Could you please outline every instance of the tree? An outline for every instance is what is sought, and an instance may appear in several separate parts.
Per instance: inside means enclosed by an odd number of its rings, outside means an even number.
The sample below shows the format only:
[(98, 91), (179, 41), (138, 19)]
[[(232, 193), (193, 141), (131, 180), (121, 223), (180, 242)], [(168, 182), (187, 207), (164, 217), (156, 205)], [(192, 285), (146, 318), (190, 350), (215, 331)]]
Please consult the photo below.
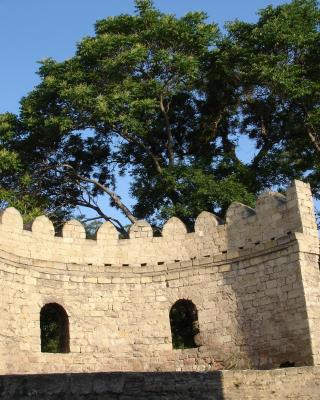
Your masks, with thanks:
[[(151, 1), (136, 1), (136, 15), (123, 15), (96, 22), (96, 36), (83, 39), (78, 45), (76, 55), (69, 60), (59, 63), (51, 59), (42, 62), (39, 72), (41, 82), (29, 95), (22, 99), (18, 133), (15, 138), (15, 148), (32, 177), (36, 187), (47, 198), (51, 205), (57, 209), (80, 206), (94, 209), (98, 216), (110, 221), (123, 233), (125, 229), (120, 222), (110, 217), (97, 201), (97, 197), (103, 195), (133, 223), (138, 218), (161, 219), (175, 214), (190, 224), (202, 209), (217, 210), (224, 208), (233, 200), (245, 199), (252, 202), (251, 196), (232, 174), (221, 179), (215, 173), (216, 166), (213, 157), (219, 157), (221, 152), (218, 135), (207, 132), (203, 133), (202, 110), (206, 100), (204, 91), (208, 59), (212, 47), (219, 36), (216, 25), (205, 23), (206, 15), (202, 13), (190, 13), (179, 19), (172, 15), (163, 14), (154, 8)], [(137, 201), (132, 212), (115, 192), (117, 173), (131, 175), (130, 191)]]
[[(16, 169), (13, 180), (1, 173), (1, 187), (8, 188), (8, 195), (22, 193), (23, 183), (28, 181), (26, 195), (35, 202), (30, 209), (48, 210), (58, 220), (81, 206), (96, 211), (97, 218), (112, 222), (123, 236), (128, 235), (125, 226), (110, 216), (108, 206), (118, 207), (131, 224), (140, 218), (146, 218), (155, 225), (174, 215), (180, 218), (190, 227), (202, 209), (222, 215), (233, 200), (253, 205), (255, 196), (266, 188), (280, 188), (293, 178), (303, 178), (312, 182), (315, 195), (320, 194), (319, 155), (319, 8), (315, 0), (296, 0), (278, 7), (268, 7), (260, 12), (258, 23), (252, 24), (235, 21), (227, 26), (227, 35), (222, 35), (215, 24), (207, 23), (205, 13), (189, 13), (181, 18), (161, 13), (147, 0), (136, 0), (136, 11), (134, 15), (125, 14), (96, 22), (94, 37), (86, 37), (78, 44), (75, 56), (63, 63), (48, 59), (42, 62), (39, 71), (41, 82), (33, 91), (21, 100), (20, 116), (4, 115), (6, 122), (0, 132), (6, 150), (18, 157), (20, 167)], [(127, 207), (117, 193), (117, 176), (125, 174), (130, 178), (130, 193), (136, 202), (132, 210)], [(250, 138), (256, 146), (256, 155), (245, 163), (239, 156), (239, 139), (243, 136)]]
[(253, 140), (256, 145), (257, 153), (249, 167), (248, 187), (252, 191), (259, 191), (267, 187), (287, 185), (290, 180), (297, 178), (308, 180), (312, 185), (314, 194), (319, 197), (320, 181), (319, 169), (320, 161), (320, 53), (319, 45), (320, 37), (320, 13), (318, 1), (313, 0), (294, 0), (290, 3), (275, 7), (270, 6), (260, 11), (258, 22), (253, 24), (237, 21), (228, 25), (228, 36), (221, 41), (219, 48), (219, 57), (233, 65), (234, 77), (238, 80), (237, 89), (239, 96), (239, 131)]
[(25, 171), (24, 167), (21, 161), (19, 153), (13, 149), (17, 135), (19, 123), (18, 119), (13, 115), (6, 113), (0, 116), (0, 175), (1, 179), (0, 194), (0, 204), (1, 208), (8, 206), (13, 206), (19, 209), (24, 219), (25, 223), (30, 223), (34, 218), (42, 213), (44, 209), (48, 210), (46, 198), (42, 196), (32, 190), (32, 179), (29, 173)]

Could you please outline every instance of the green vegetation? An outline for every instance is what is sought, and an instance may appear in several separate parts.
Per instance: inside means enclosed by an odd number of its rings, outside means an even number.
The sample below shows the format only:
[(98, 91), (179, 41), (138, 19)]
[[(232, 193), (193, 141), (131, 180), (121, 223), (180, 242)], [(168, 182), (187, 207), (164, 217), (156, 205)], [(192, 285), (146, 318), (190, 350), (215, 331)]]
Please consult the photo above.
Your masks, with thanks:
[(53, 303), (49, 303), (44, 306), (41, 311), (40, 316), (41, 344), (41, 352), (56, 353), (65, 353), (69, 352), (69, 330), (68, 317), (64, 309), (60, 305)]
[(59, 353), (60, 347), (60, 338), (58, 321), (46, 318), (42, 321), (41, 328), (42, 336), (41, 347), (41, 351), (43, 352), (54, 353)]
[[(27, 220), (44, 211), (58, 222), (74, 212), (80, 206), (93, 210), (101, 220), (111, 221), (123, 236), (127, 235), (126, 228), (109, 214), (109, 207), (117, 207), (127, 218), (129, 223), (144, 217), (156, 227), (170, 216), (178, 216), (190, 227), (201, 210), (212, 211), (222, 216), (230, 203), (236, 200), (253, 206), (255, 196), (263, 190), (275, 187), (280, 190), (292, 179), (299, 178), (311, 182), (316, 198), (320, 196), (319, 154), (320, 150), (320, 59), (319, 4), (313, 0), (294, 0), (289, 4), (261, 9), (257, 23), (251, 24), (238, 21), (228, 24), (226, 34), (222, 34), (215, 24), (208, 23), (203, 12), (190, 13), (181, 18), (159, 12), (149, 0), (136, 0), (136, 14), (112, 17), (96, 22), (94, 37), (85, 37), (79, 44), (74, 57), (61, 63), (50, 59), (42, 61), (39, 71), (41, 83), (21, 101), (20, 115), (0, 114), (0, 194), (5, 204), (15, 205)], [(128, 175), (130, 193), (136, 202), (131, 211), (117, 194), (117, 176)], [(246, 162), (239, 158), (239, 141), (245, 138), (251, 140), (256, 150), (254, 157)]]
[(195, 342), (195, 337), (199, 332), (197, 311), (196, 308), (192, 302), (188, 300), (178, 300), (172, 307), (170, 311), (170, 322), (172, 338), (172, 344), (174, 349), (194, 348), (198, 346)]

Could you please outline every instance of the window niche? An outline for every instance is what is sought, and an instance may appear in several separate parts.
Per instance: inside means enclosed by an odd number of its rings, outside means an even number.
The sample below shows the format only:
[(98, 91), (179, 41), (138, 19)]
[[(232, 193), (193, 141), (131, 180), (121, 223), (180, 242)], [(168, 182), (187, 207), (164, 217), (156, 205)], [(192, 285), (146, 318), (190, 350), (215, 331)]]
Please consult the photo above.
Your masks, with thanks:
[(40, 319), (41, 341), (41, 352), (48, 353), (70, 353), (69, 338), (69, 323), (68, 316), (64, 308), (60, 305), (56, 303), (50, 303), (43, 306), (40, 312)]
[(170, 314), (170, 322), (172, 338), (172, 343), (173, 349), (187, 349), (199, 347), (198, 346), (195, 341), (195, 337), (199, 332), (198, 315), (196, 307), (192, 301), (183, 299), (178, 301), (171, 307)]

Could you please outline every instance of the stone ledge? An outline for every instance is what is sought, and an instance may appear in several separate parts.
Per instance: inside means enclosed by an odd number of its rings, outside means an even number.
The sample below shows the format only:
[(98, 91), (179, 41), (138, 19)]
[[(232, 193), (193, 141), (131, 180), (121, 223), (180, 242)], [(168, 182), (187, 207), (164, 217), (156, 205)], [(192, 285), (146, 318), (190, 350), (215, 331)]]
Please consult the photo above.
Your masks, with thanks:
[(19, 399), (24, 400), (56, 400), (60, 399), (95, 400), (105, 399), (116, 400), (156, 400), (160, 399), (175, 400), (183, 399), (188, 400), (249, 400), (253, 399), (262, 400), (285, 400), (302, 398), (306, 400), (318, 400), (320, 392), (320, 367), (301, 367), (284, 369), (260, 371), (253, 370), (239, 371), (222, 371), (199, 373), (190, 372), (146, 373), (137, 372), (78, 374), (17, 375), (0, 376), (0, 399), (5, 400)]

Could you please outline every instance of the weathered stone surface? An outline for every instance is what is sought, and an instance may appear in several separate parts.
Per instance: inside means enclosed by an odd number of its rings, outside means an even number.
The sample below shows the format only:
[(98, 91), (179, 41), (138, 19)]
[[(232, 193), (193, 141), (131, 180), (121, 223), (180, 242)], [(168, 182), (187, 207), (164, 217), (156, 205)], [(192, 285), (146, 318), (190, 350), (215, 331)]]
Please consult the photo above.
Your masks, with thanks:
[[(174, 218), (165, 225), (162, 237), (151, 237), (150, 225), (139, 221), (131, 230), (132, 239), (119, 240), (115, 228), (106, 222), (98, 231), (97, 240), (86, 240), (83, 226), (75, 220), (65, 225), (62, 238), (53, 236), (52, 227), (46, 218), (40, 217), (31, 231), (22, 230), (22, 218), (16, 210), (10, 209), (1, 214), (0, 235), (0, 374), (91, 372), (109, 371), (209, 371), (233, 366), (261, 368), (275, 368), (287, 362), (300, 366), (320, 364), (320, 306), (319, 245), (309, 185), (296, 181), (288, 190), (286, 197), (274, 195), (260, 197), (256, 212), (234, 206), (228, 223), (221, 226), (212, 214), (202, 213), (197, 222), (195, 232), (188, 234), (182, 222)], [(41, 353), (39, 320), (41, 307), (49, 303), (58, 303), (64, 308), (69, 318), (70, 334), (70, 353), (64, 354)], [(200, 333), (196, 339), (198, 349), (172, 350), (169, 314), (172, 305), (179, 299), (191, 300), (197, 308)], [(84, 381), (68, 383), (78, 391), (86, 391), (88, 386)], [(104, 384), (97, 377), (91, 384), (103, 391)], [(113, 389), (116, 396), (120, 386), (116, 382)]]
[(152, 228), (148, 222), (143, 220), (140, 220), (136, 222), (130, 227), (130, 238), (134, 239), (135, 238), (144, 238), (153, 237), (153, 232)]
[(51, 221), (45, 216), (40, 216), (36, 218), (35, 219), (32, 224), (32, 232), (34, 236), (38, 236), (41, 241), (41, 238), (45, 239), (47, 235), (48, 236), (50, 237), (54, 236), (54, 227)]

